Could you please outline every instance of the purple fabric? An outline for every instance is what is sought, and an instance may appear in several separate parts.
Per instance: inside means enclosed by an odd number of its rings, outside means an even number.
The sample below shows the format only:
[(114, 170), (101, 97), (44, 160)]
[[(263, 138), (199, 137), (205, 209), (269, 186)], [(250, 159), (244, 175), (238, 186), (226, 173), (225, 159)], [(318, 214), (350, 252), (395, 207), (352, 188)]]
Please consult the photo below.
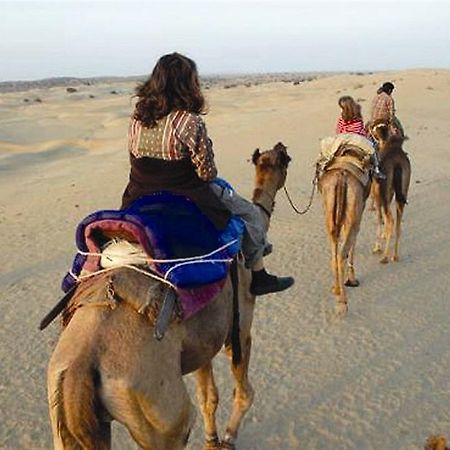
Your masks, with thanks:
[(182, 311), (182, 318), (185, 320), (197, 313), (211, 302), (222, 290), (226, 280), (224, 279), (211, 284), (191, 289), (185, 289), (181, 288), (177, 289), (177, 293), (178, 293)]

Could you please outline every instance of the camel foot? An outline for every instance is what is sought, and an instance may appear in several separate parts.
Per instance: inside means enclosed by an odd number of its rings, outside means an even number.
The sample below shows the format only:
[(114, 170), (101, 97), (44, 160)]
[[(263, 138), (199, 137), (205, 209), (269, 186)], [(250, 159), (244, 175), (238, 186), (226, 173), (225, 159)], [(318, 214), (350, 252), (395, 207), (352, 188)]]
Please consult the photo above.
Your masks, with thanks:
[(221, 450), (222, 447), (221, 446), (219, 442), (217, 445), (216, 445), (212, 443), (206, 443), (203, 449), (204, 450)]
[(384, 256), (380, 261), (381, 264), (388, 264), (389, 262), (389, 258), (386, 256)]
[(398, 255), (394, 255), (392, 258), (392, 261), (395, 262), (399, 262), (400, 259)]
[(358, 287), (360, 284), (358, 280), (356, 279), (347, 279), (344, 284), (349, 287)]
[(217, 436), (214, 438), (212, 438), (206, 441), (204, 448), (204, 450), (220, 450), (221, 448), (221, 444), (219, 439)]
[(372, 252), (374, 254), (380, 254), (382, 250), (381, 247), (376, 245), (376, 246), (373, 247)]
[(220, 445), (220, 450), (236, 450), (236, 447), (234, 443), (230, 442), (224, 442), (226, 441), (222, 442), (221, 447)]
[(345, 317), (348, 311), (348, 307), (347, 303), (342, 302), (338, 302), (335, 308), (336, 315), (341, 318)]

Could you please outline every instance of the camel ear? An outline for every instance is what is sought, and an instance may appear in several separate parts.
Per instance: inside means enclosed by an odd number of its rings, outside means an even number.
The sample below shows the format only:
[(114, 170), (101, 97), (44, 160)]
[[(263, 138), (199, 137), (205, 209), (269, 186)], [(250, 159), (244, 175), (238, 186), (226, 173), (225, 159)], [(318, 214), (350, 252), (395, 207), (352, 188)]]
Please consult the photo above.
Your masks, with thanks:
[(288, 165), (291, 160), (291, 158), (288, 154), (286, 150), (280, 152), (278, 157), (279, 159), (279, 163), (281, 167), (288, 167)]
[(281, 142), (280, 142), (275, 145), (274, 150), (278, 151), (278, 164), (282, 167), (287, 167), (291, 159), (287, 152), (287, 147)]
[(258, 160), (261, 155), (259, 148), (258, 148), (253, 152), (252, 157), (252, 161), (254, 165), (256, 165)]

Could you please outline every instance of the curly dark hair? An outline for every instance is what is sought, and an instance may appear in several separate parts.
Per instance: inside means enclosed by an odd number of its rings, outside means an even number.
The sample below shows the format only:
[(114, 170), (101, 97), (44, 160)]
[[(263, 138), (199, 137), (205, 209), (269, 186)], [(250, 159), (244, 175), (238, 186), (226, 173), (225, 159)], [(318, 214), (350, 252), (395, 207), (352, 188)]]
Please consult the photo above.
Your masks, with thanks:
[(150, 76), (146, 81), (137, 86), (136, 91), (137, 100), (133, 117), (149, 127), (155, 126), (157, 120), (158, 120), (175, 110), (183, 110), (200, 114), (205, 112), (205, 101), (201, 91), (197, 68), (195, 62), (189, 58), (178, 53), (174, 52), (163, 56), (159, 59)]

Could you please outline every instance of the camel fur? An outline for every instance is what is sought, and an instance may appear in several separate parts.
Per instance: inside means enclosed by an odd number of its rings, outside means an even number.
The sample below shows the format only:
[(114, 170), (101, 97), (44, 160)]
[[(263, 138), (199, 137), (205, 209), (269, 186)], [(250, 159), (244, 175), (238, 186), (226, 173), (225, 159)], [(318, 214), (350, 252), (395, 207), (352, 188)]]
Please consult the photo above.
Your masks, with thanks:
[[(319, 190), (322, 196), (326, 223), (326, 227), (331, 247), (331, 266), (334, 277), (334, 284), (332, 291), (337, 298), (336, 313), (340, 316), (345, 315), (348, 310), (346, 292), (344, 286), (356, 287), (360, 284), (355, 275), (354, 262), (354, 250), (363, 212), (370, 187), (370, 179), (368, 175), (370, 164), (368, 160), (363, 158), (354, 146), (344, 146), (336, 155), (334, 160), (330, 163), (319, 177)], [(347, 262), (347, 277), (345, 281), (345, 266)]]
[[(400, 136), (390, 134), (388, 123), (380, 120), (373, 123), (370, 132), (378, 143), (379, 147), (378, 151), (382, 170), (386, 177), (386, 180), (373, 180), (372, 193), (378, 221), (376, 241), (373, 250), (374, 254), (383, 252), (383, 256), (380, 262), (385, 264), (391, 261), (399, 261), (399, 248), (401, 232), (401, 223), (405, 207), (407, 203), (411, 174), (411, 166), (410, 161), (402, 146), (405, 139)], [(391, 209), (391, 205), (395, 196), (396, 215), (395, 224)], [(394, 252), (391, 257), (390, 243), (395, 228)], [(383, 239), (385, 240), (384, 250), (382, 249)]]

